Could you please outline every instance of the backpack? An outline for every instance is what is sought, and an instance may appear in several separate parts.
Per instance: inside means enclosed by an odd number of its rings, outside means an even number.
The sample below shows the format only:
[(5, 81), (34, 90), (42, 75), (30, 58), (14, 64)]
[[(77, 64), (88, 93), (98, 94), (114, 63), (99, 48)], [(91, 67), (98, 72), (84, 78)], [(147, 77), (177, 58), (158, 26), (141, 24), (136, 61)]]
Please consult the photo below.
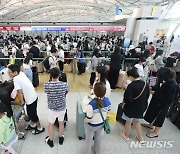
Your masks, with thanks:
[(49, 60), (49, 58), (52, 56), (48, 57), (43, 60), (43, 64), (46, 70), (48, 71), (50, 69)]
[(67, 77), (65, 73), (61, 72), (60, 73), (59, 81), (66, 82), (67, 84)]

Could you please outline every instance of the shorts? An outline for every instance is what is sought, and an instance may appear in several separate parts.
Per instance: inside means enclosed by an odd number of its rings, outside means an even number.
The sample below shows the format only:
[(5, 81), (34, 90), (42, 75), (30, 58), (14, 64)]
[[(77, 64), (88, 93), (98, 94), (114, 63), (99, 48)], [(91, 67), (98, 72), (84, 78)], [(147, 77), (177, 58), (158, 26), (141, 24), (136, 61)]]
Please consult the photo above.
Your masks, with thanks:
[(57, 117), (58, 119), (58, 121), (63, 122), (64, 120), (64, 118), (66, 110), (60, 111), (53, 111), (49, 109), (48, 110), (48, 119), (49, 123), (54, 123)]
[(26, 105), (27, 107), (27, 114), (29, 117), (29, 118), (32, 122), (36, 122), (35, 123), (39, 121), (39, 119), (37, 113), (37, 100), (39, 99), (36, 99), (32, 104), (28, 105)]
[(143, 119), (139, 118), (131, 118), (127, 117), (123, 112), (122, 119), (123, 119), (127, 121), (132, 122), (134, 120), (139, 121)]

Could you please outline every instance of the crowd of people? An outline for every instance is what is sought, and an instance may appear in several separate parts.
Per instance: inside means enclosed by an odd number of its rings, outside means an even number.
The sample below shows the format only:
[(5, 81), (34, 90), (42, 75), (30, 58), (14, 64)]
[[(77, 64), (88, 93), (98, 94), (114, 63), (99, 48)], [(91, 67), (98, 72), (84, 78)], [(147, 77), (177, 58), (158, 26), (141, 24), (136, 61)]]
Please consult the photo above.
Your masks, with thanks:
[[(51, 51), (51, 55), (49, 59), (50, 71), (49, 69), (50, 77), (49, 82), (44, 83), (44, 90), (47, 95), (48, 111), (48, 120), (49, 124), (48, 129), (48, 135), (45, 139), (46, 143), (53, 149), (54, 145), (53, 139), (54, 133), (54, 123), (58, 117), (59, 129), (59, 144), (62, 145), (64, 141), (64, 118), (66, 111), (66, 96), (69, 90), (67, 82), (58, 81), (63, 69), (64, 59), (63, 50), (72, 50), (69, 48), (77, 48), (76, 56), (79, 57), (77, 64), (80, 75), (81, 73), (81, 69), (83, 50), (90, 50), (91, 46), (88, 45), (94, 41), (96, 41), (92, 49), (93, 53), (91, 60), (91, 74), (89, 82), (91, 87), (90, 98), (93, 98), (88, 103), (86, 107), (86, 116), (84, 120), (85, 132), (85, 145), (83, 150), (85, 154), (91, 154), (92, 150), (92, 141), (94, 136), (94, 143), (93, 148), (96, 154), (101, 152), (102, 133), (104, 126), (104, 122), (102, 116), (105, 118), (107, 113), (111, 108), (111, 103), (109, 98), (111, 93), (111, 89), (116, 89), (116, 86), (120, 70), (124, 69), (127, 73), (127, 75), (131, 81), (128, 85), (124, 93), (123, 103), (124, 102), (122, 118), (126, 121), (124, 131), (121, 132), (122, 136), (125, 140), (129, 140), (129, 136), (132, 122), (137, 132), (137, 140), (143, 144), (144, 140), (141, 131), (141, 120), (143, 119), (149, 123), (147, 124), (142, 123), (142, 126), (155, 129), (151, 132), (146, 134), (147, 137), (152, 138), (158, 137), (159, 131), (163, 125), (168, 108), (171, 102), (176, 98), (179, 91), (179, 67), (180, 57), (179, 53), (172, 53), (169, 58), (164, 59), (162, 50), (156, 50), (151, 43), (145, 46), (145, 51), (140, 54), (132, 44), (128, 53), (125, 52), (122, 47), (122, 42), (123, 38), (103, 36), (94, 39), (68, 36), (52, 38), (51, 34), (47, 34), (45, 43), (38, 37), (34, 39), (32, 37), (26, 36), (24, 38), (15, 36), (9, 36), (6, 40), (3, 49), (4, 56), (10, 57), (6, 52), (5, 48), (7, 48), (9, 54), (9, 45), (12, 45), (12, 56), (17, 56), (22, 48), (24, 60), (23, 62), (24, 74), (20, 69), (21, 65), (21, 61), (8, 65), (8, 70), (9, 76), (13, 79), (14, 89), (19, 97), (22, 105), (26, 104), (27, 110), (27, 114), (31, 122), (25, 129), (28, 130), (32, 130), (32, 134), (36, 135), (44, 132), (45, 128), (41, 126), (37, 111), (37, 105), (38, 99), (37, 94), (32, 84), (32, 75), (31, 68), (33, 64), (33, 58), (39, 58), (39, 52), (44, 45), (41, 45), (44, 43), (47, 50)], [(14, 154), (15, 152), (11, 145), (17, 140), (17, 138), (14, 125), (12, 121), (12, 116), (2, 102), (0, 104), (0, 139), (3, 149)], [(100, 50), (106, 49), (107, 44), (110, 44), (110, 51), (111, 49), (111, 42), (113, 52), (110, 56), (110, 60), (109, 71), (99, 58)], [(146, 81), (147, 78), (152, 76), (157, 77), (155, 86), (150, 87)], [(122, 67), (123, 60), (128, 57), (129, 58), (139, 58), (139, 60), (133, 63), (132, 59), (125, 60), (125, 64), (129, 63), (128, 69)], [(148, 100), (151, 92), (152, 96), (149, 106), (148, 104)], [(8, 62), (5, 60), (0, 60), (1, 64)], [(30, 46), (27, 43), (31, 39)], [(57, 59), (57, 54), (59, 51), (59, 56)]]

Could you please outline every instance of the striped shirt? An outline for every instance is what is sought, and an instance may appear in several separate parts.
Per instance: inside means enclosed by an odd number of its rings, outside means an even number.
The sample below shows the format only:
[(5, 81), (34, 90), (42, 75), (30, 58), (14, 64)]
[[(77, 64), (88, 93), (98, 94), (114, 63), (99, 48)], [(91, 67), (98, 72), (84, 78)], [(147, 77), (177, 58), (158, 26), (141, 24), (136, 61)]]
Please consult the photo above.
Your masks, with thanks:
[(48, 107), (50, 110), (57, 111), (62, 111), (66, 109), (66, 95), (68, 91), (68, 87), (67, 83), (59, 81), (57, 82), (46, 82), (44, 85), (45, 93), (47, 93), (48, 103)]

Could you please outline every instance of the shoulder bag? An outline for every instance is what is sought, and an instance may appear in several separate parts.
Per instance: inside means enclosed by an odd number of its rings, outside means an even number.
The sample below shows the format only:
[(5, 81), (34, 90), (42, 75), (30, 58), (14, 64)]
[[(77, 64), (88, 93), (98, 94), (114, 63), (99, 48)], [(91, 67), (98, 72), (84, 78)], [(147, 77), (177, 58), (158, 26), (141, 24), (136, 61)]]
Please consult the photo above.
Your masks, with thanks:
[(106, 134), (110, 134), (111, 130), (110, 131), (110, 126), (107, 120), (105, 120), (102, 114), (102, 113), (101, 109), (98, 108), (100, 114), (104, 124), (104, 132), (105, 130)]

